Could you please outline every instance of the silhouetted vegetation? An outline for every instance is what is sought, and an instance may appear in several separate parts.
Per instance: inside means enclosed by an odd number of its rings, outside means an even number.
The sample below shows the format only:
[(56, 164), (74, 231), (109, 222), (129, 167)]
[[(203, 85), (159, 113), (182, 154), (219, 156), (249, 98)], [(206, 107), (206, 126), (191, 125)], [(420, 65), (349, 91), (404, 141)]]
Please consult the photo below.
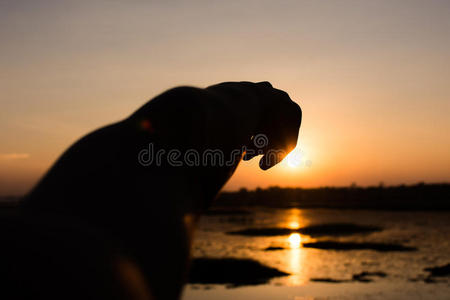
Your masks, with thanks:
[(222, 192), (215, 203), (215, 207), (250, 206), (260, 206), (282, 208), (323, 208), (346, 209), (397, 210), (450, 210), (450, 184), (445, 183), (441, 184), (426, 184), (420, 183), (415, 185), (408, 185), (392, 186), (388, 187), (381, 185), (374, 187), (359, 187), (355, 185), (348, 187), (325, 187), (308, 189), (298, 188), (288, 188), (272, 187), (265, 189), (258, 188), (255, 190), (242, 189), (236, 192)]

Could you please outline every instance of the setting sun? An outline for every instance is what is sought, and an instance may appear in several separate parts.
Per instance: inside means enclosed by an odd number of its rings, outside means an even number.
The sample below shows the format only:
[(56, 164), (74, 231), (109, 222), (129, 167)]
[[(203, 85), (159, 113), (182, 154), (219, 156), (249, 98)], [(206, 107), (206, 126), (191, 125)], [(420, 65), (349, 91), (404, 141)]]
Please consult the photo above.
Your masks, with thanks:
[(302, 151), (297, 148), (296, 148), (288, 154), (285, 159), (287, 166), (291, 167), (292, 168), (296, 168), (300, 166), (302, 162), (303, 158)]

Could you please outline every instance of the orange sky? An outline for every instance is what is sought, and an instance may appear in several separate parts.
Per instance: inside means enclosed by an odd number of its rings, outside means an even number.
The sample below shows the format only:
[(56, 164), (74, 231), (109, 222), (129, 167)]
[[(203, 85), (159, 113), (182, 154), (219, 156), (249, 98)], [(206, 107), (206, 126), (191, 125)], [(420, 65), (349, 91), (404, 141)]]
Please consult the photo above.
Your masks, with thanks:
[(228, 189), (274, 185), (311, 187), (327, 185), (348, 185), (353, 182), (362, 185), (411, 183), (420, 181), (433, 182), (450, 181), (450, 1), (204, 1), (153, 3), (149, 1), (45, 1), (3, 1), (0, 5), (0, 195), (21, 194), (29, 189), (65, 148), (84, 134), (98, 127), (123, 118), (161, 91), (177, 85), (193, 85), (202, 87), (222, 81), (270, 81), (275, 87), (285, 90), (302, 106), (304, 116), (298, 145), (303, 155), (300, 167), (293, 168), (284, 163), (267, 172), (257, 169), (257, 161), (243, 162), (228, 185)]

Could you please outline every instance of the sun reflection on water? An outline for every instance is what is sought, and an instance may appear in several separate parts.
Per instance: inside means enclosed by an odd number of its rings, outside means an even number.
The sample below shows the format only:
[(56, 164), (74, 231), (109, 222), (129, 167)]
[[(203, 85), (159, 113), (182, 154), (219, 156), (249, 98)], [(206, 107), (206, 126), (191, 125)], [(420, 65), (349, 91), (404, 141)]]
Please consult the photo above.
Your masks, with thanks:
[[(298, 232), (292, 232), (287, 238), (287, 242), (290, 249), (286, 256), (289, 267), (289, 271), (292, 275), (288, 279), (288, 284), (294, 286), (301, 285), (305, 283), (304, 268), (304, 259), (305, 253), (301, 246), (303, 238)], [(288, 229), (296, 230), (304, 226), (304, 219), (302, 216), (302, 210), (294, 208), (287, 211), (287, 221), (285, 225)]]
[(288, 228), (296, 230), (297, 229), (301, 226), (300, 225), (297, 221), (292, 221), (288, 224)]
[(288, 239), (290, 246), (291, 249), (296, 249), (300, 248), (301, 241), (301, 237), (299, 233), (292, 233), (288, 238)]
[(296, 208), (292, 208), (287, 211), (285, 217), (285, 222), (281, 223), (280, 226), (286, 227), (293, 230), (299, 229), (301, 227), (305, 226), (304, 222), (304, 218), (302, 217), (302, 213), (300, 209)]
[(304, 280), (302, 274), (302, 269), (304, 264), (303, 259), (304, 256), (303, 249), (300, 248), (302, 239), (300, 233), (293, 233), (288, 237), (288, 241), (291, 248), (289, 252), (288, 257), (291, 275), (288, 280), (290, 285), (294, 285), (294, 286), (303, 284)]

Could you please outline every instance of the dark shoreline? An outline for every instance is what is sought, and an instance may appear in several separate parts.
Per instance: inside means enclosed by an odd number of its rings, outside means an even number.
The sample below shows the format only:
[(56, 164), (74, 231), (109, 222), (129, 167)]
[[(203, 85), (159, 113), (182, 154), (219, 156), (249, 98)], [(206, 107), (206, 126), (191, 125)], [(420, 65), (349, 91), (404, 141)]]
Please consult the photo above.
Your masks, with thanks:
[(351, 186), (349, 187), (327, 187), (307, 189), (299, 188), (292, 188), (270, 187), (266, 189), (262, 189), (258, 188), (254, 190), (241, 189), (235, 192), (222, 192), (214, 203), (214, 208), (247, 207), (292, 208), (314, 209), (318, 208), (335, 209), (403, 211), (450, 211), (450, 184), (446, 183), (438, 184), (428, 184), (421, 183), (414, 185), (386, 186), (366, 187)]
[(355, 224), (353, 223), (324, 223), (322, 224), (317, 224), (295, 229), (275, 227), (276, 228), (249, 228), (236, 231), (230, 231), (226, 233), (231, 235), (254, 236), (277, 236), (288, 235), (292, 233), (298, 233), (312, 237), (333, 236), (349, 236), (357, 234), (369, 234), (375, 232), (383, 231), (383, 228), (376, 226)]
[[(411, 185), (359, 187), (355, 185), (347, 187), (293, 188), (283, 188), (276, 186), (263, 189), (248, 190), (243, 188), (238, 191), (224, 191), (219, 194), (212, 207), (205, 213), (209, 215), (248, 215), (252, 212), (241, 208), (261, 207), (280, 208), (323, 209), (363, 210), (408, 211), (432, 211), (441, 212), (450, 211), (450, 183), (439, 183), (431, 184), (420, 183)], [(9, 208), (17, 206), (22, 197), (18, 196), (0, 196), (0, 208)]]

